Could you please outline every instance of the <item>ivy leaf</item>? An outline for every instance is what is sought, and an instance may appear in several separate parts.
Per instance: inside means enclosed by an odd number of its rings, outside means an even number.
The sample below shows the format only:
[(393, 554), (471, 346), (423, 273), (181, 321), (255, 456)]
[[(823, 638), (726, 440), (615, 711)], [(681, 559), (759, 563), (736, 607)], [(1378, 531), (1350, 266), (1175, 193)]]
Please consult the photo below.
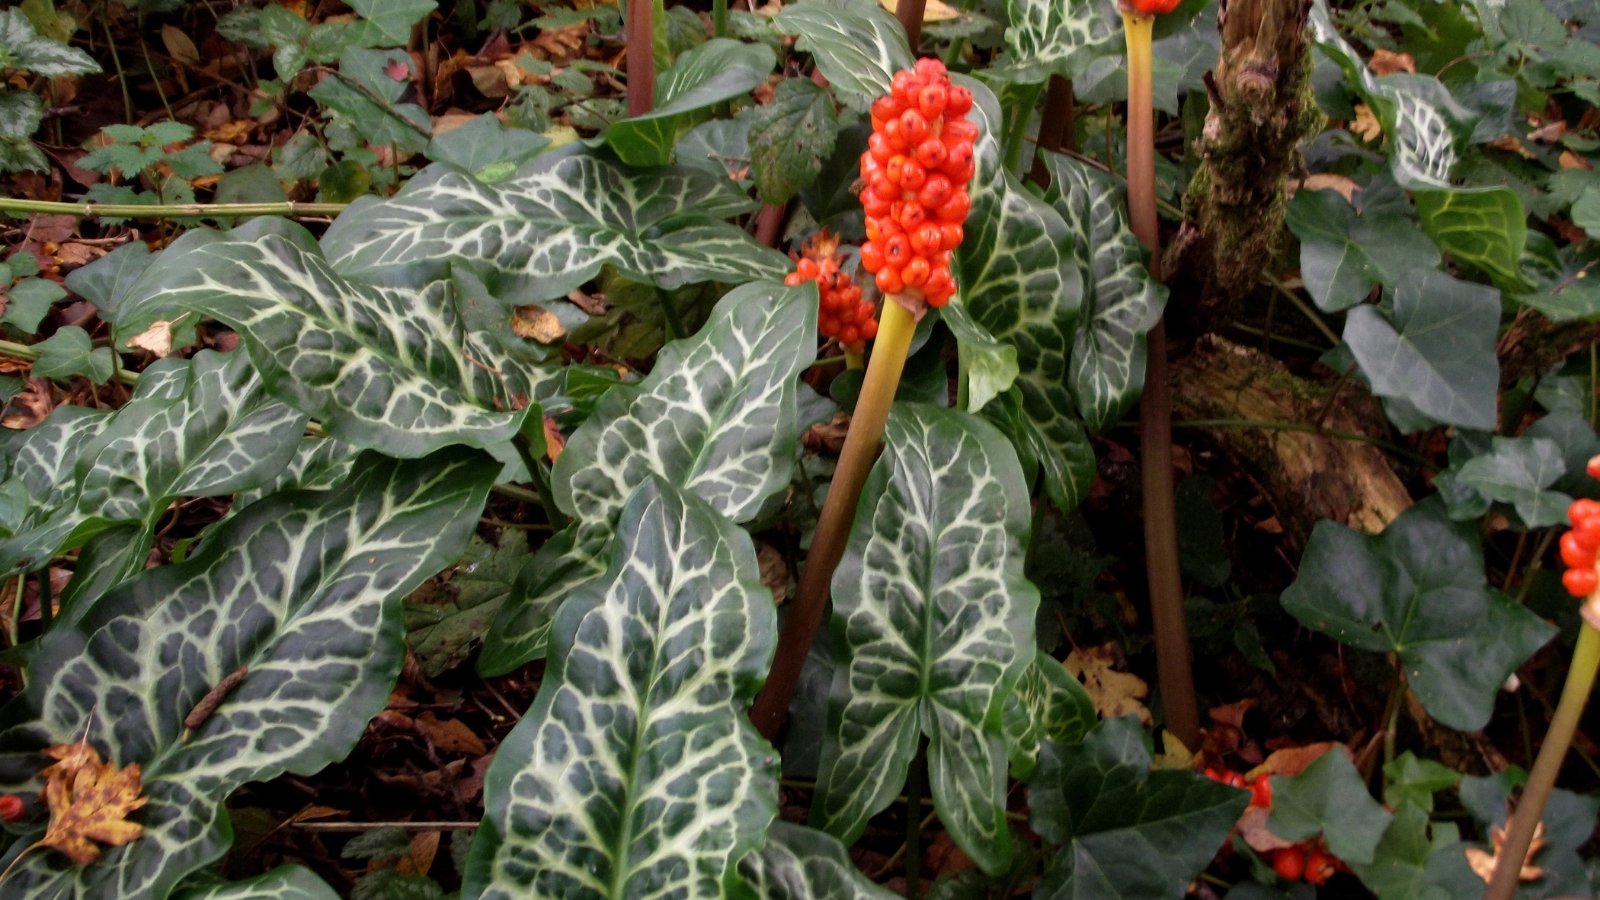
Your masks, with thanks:
[(410, 41), (414, 26), (434, 11), (438, 5), (432, 0), (349, 0), (348, 6), (362, 18), (352, 26), (352, 38), (370, 46), (406, 46)]
[(88, 333), (78, 326), (69, 325), (60, 328), (50, 337), (33, 345), (34, 350), (39, 354), (31, 368), (32, 377), (66, 380), (75, 375), (83, 375), (96, 384), (102, 384), (110, 380), (115, 369), (110, 347), (94, 348)]
[(850, 844), (863, 832), (869, 818), (889, 805), (903, 784), (921, 735), (928, 736), (929, 787), (941, 821), (961, 848), (986, 872), (1004, 872), (1011, 856), (1011, 835), (1005, 819), (1006, 744), (1002, 731), (1002, 707), (1034, 657), (1033, 620), (1039, 593), (1021, 572), (1030, 519), (1027, 487), (1005, 439), (992, 425), (971, 415), (918, 404), (901, 404), (892, 411), (885, 432), (886, 450), (867, 480), (846, 553), (833, 579), (836, 666), (812, 815), (813, 824)]
[(1318, 308), (1326, 312), (1340, 311), (1361, 303), (1376, 284), (1391, 284), (1408, 270), (1436, 268), (1440, 260), (1439, 250), (1410, 217), (1410, 208), (1401, 195), (1398, 203), (1370, 204), (1365, 196), (1359, 209), (1333, 190), (1298, 190), (1287, 209), (1287, 224), (1299, 240), (1302, 279)]
[(1195, 773), (1177, 770), (1151, 771), (1151, 758), (1144, 745), (1143, 730), (1135, 718), (1125, 717), (1100, 722), (1079, 745), (1067, 745), (1048, 740), (1041, 746), (1038, 766), (1029, 782), (1030, 824), (1043, 839), (1062, 846), (1033, 896), (1046, 900), (1078, 897), (1180, 900), (1188, 883), (1209, 864), (1248, 802), (1248, 794)]
[(66, 296), (66, 291), (59, 283), (45, 278), (33, 277), (23, 279), (11, 285), (3, 297), (3, 311), (0, 315), (0, 323), (14, 327), (21, 333), (32, 335), (37, 329), (39, 324), (55, 302)]
[(660, 166), (669, 162), (678, 133), (690, 125), (713, 105), (745, 95), (766, 80), (776, 62), (774, 51), (765, 45), (746, 43), (727, 38), (715, 38), (683, 53), (672, 67), (658, 76), (655, 93), (656, 104), (649, 112), (616, 122), (605, 133), (604, 140), (624, 163), (636, 166)]
[(1510, 188), (1490, 187), (1473, 189), (1419, 190), (1414, 195), (1422, 227), (1443, 252), (1489, 275), (1501, 289), (1513, 292), (1526, 287), (1520, 274), (1520, 260), (1527, 242), (1526, 216), (1520, 198)]
[(767, 104), (753, 108), (748, 114), (751, 160), (758, 190), (764, 202), (781, 206), (802, 189), (813, 183), (832, 151), (837, 137), (838, 121), (833, 102), (828, 92), (806, 78), (790, 78), (780, 82), (772, 99)]
[(505, 127), (493, 113), (484, 113), (458, 127), (432, 137), (425, 152), (429, 159), (453, 165), (485, 184), (495, 184), (513, 176), (519, 166), (548, 147), (552, 141), (546, 136), (534, 131)]
[(97, 73), (101, 70), (99, 66), (86, 52), (39, 34), (24, 12), (18, 8), (0, 10), (0, 69), (12, 68), (47, 77)]
[(552, 652), (533, 706), (498, 748), (485, 780), (485, 817), (469, 855), (462, 894), (482, 898), (542, 896), (725, 896), (735, 885), (737, 861), (758, 846), (777, 810), (777, 755), (757, 734), (745, 714), (775, 651), (776, 617), (770, 594), (755, 577), (758, 567), (749, 537), (706, 503), (651, 475), (626, 503), (606, 574), (562, 607), (551, 635)]
[(744, 857), (739, 864), (739, 873), (761, 900), (812, 900), (816, 898), (835, 898), (855, 900), (893, 900), (897, 895), (872, 882), (851, 863), (847, 850), (838, 840), (823, 832), (775, 819), (769, 827), (767, 845)]
[(1282, 595), (1283, 607), (1304, 625), (1358, 649), (1397, 653), (1405, 667), (1409, 684), (1430, 715), (1452, 728), (1469, 731), (1481, 728), (1490, 716), (1495, 695), (1505, 678), (1552, 636), (1554, 629), (1533, 613), (1486, 586), (1482, 555), (1472, 528), (1449, 521), (1439, 503), (1423, 503), (1406, 510), (1378, 536), (1369, 536), (1329, 521), (1318, 522), (1307, 545), (1297, 579)]
[(420, 456), (453, 442), (486, 447), (511, 439), (533, 407), (528, 403), (556, 373), (508, 351), (503, 327), (510, 322), (510, 309), (482, 310), (472, 303), (471, 285), (462, 280), (434, 282), (420, 289), (373, 286), (345, 279), (331, 270), (308, 231), (282, 220), (259, 218), (227, 233), (193, 228), (163, 251), (125, 298), (117, 329), (119, 336), (137, 332), (153, 318), (171, 318), (175, 309), (223, 320), (245, 336), (245, 347), (273, 395), (322, 421), (332, 436), (359, 447), (376, 447), (396, 456)]
[(1373, 862), (1375, 850), (1392, 818), (1368, 792), (1364, 780), (1342, 748), (1336, 748), (1323, 754), (1297, 775), (1290, 777), (1275, 775), (1271, 776), (1272, 802), (1267, 827), (1274, 835), (1289, 841), (1303, 841), (1322, 834), (1332, 855), (1352, 865), (1364, 865)]
[(1111, 6), (1099, 3), (1069, 3), (1046, 0), (1007, 0), (1005, 5), (1010, 26), (1005, 29), (1005, 45), (1010, 54), (1007, 63), (996, 70), (998, 75), (1019, 82), (1037, 84), (1054, 75), (1069, 78), (1081, 77), (1088, 62), (1095, 57), (1121, 51), (1120, 26)]
[(103, 760), (97, 750), (84, 741), (47, 747), (40, 752), (57, 761), (40, 772), (45, 781), (43, 796), (51, 816), (45, 834), (35, 845), (57, 850), (78, 866), (90, 866), (101, 858), (101, 844), (117, 848), (140, 838), (144, 829), (126, 818), (148, 802), (141, 792), (139, 763), (130, 763), (121, 767)]
[(1494, 436), (1491, 452), (1472, 458), (1462, 465), (1456, 476), (1456, 481), (1492, 501), (1511, 503), (1524, 524), (1530, 529), (1559, 524), (1566, 520), (1566, 510), (1573, 498), (1561, 493), (1545, 490), (1567, 473), (1560, 446), (1550, 439), (1529, 437), (1509, 438)]
[[(61, 867), (48, 855), (30, 855), (16, 864), (6, 886), (27, 896), (104, 897), (165, 897), (182, 878), (223, 855), (232, 838), (223, 804), (236, 787), (287, 773), (310, 774), (346, 756), (372, 716), (382, 709), (405, 657), (399, 599), (460, 555), (499, 468), (481, 452), (450, 448), (421, 460), (400, 461), (374, 454), (362, 457), (350, 478), (333, 491), (283, 493), (253, 504), (218, 527), (186, 561), (143, 572), (97, 599), (79, 621), (50, 629), (28, 669), (28, 690), (0, 710), (0, 791), (35, 792), (39, 748), (83, 736), (118, 764), (140, 763), (147, 804), (138, 817), (145, 835), (88, 867)], [(227, 675), (244, 670), (244, 676), (223, 696), (210, 696)], [(208, 697), (215, 705), (210, 715), (195, 723), (195, 708)]]
[(1167, 289), (1151, 277), (1145, 262), (1146, 253), (1129, 228), (1123, 188), (1113, 176), (1062, 154), (1046, 153), (1044, 158), (1051, 175), (1051, 187), (1044, 197), (1064, 218), (1073, 237), (1073, 260), (1084, 277), (1083, 306), (1070, 351), (1069, 383), (1085, 427), (1094, 433), (1112, 426), (1137, 399), (1142, 390), (1146, 355), (1145, 336), (1160, 318)]
[(253, 879), (222, 884), (207, 888), (182, 892), (179, 900), (338, 900), (338, 894), (313, 872), (299, 865), (283, 865)]
[(551, 618), (565, 594), (603, 572), (607, 545), (623, 500), (653, 473), (711, 503), (718, 513), (740, 522), (753, 518), (767, 498), (789, 485), (799, 437), (796, 376), (814, 358), (816, 309), (815, 286), (788, 287), (756, 282), (731, 291), (719, 301), (706, 325), (695, 336), (663, 346), (650, 375), (628, 391), (607, 391), (588, 420), (573, 434), (552, 470), (553, 497), (560, 510), (578, 520), (537, 553), (487, 639), (477, 667), (482, 674), (501, 674), (542, 654)]
[(512, 590), (517, 577), (530, 557), (526, 537), (514, 532), (502, 534), (502, 544), (497, 547), (473, 537), (469, 550), (451, 581), (457, 592), (453, 601), (438, 605), (428, 604), (409, 605), (407, 609), (408, 645), (425, 675), (435, 677), (465, 662), (481, 642)]
[(1041, 743), (1049, 739), (1067, 745), (1078, 743), (1097, 721), (1095, 706), (1084, 685), (1071, 675), (1061, 663), (1042, 651), (1038, 651), (1006, 703), (1004, 721), (1013, 775), (1024, 782), (1032, 773)]
[(1387, 314), (1372, 306), (1359, 306), (1348, 314), (1343, 337), (1378, 396), (1406, 401), (1434, 421), (1485, 431), (1495, 429), (1499, 365), (1494, 351), (1501, 308), (1497, 290), (1461, 281), (1431, 269), (1407, 269), (1391, 289), (1392, 311)]
[[(121, 303), (129, 290), (156, 257), (143, 241), (132, 241), (87, 265), (74, 270), (65, 277), (66, 286), (95, 305), (101, 317), (113, 323), (117, 321)], [(194, 342), (192, 322), (188, 334), (179, 344), (185, 346)]]
[(915, 59), (907, 43), (905, 32), (893, 15), (871, 0), (800, 0), (784, 7), (772, 20), (780, 32), (797, 37), (795, 48), (811, 55), (837, 97), (855, 112), (865, 113), (873, 101), (889, 92), (893, 72), (914, 67)]
[(370, 144), (392, 145), (405, 152), (416, 153), (425, 150), (431, 136), (431, 119), (426, 110), (414, 103), (401, 102), (409, 79), (395, 79), (390, 73), (396, 65), (412, 66), (411, 56), (403, 49), (374, 50), (350, 45), (339, 56), (337, 75), (325, 78), (307, 92), (318, 103), (342, 117)]
[(445, 166), (431, 166), (390, 199), (361, 198), (332, 223), (322, 245), (335, 270), (348, 277), (377, 279), (405, 266), (419, 279), (442, 277), (450, 265), (464, 265), (480, 273), (496, 296), (516, 295), (520, 304), (558, 298), (597, 275), (603, 265), (611, 265), (630, 278), (668, 289), (711, 280), (739, 283), (760, 277), (782, 278), (790, 261), (721, 218), (749, 211), (754, 204), (731, 180), (689, 167), (632, 170), (578, 149), (539, 155), (514, 177), (491, 188)]

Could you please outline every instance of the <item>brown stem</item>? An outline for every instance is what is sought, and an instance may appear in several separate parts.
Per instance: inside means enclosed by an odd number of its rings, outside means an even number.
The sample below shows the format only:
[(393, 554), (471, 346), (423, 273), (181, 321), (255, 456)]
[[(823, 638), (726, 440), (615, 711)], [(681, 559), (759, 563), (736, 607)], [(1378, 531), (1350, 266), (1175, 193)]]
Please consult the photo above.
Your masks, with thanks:
[[(1052, 75), (1049, 80), (1042, 110), (1036, 145), (1038, 149), (1057, 152), (1075, 150), (1075, 105), (1072, 80)], [(1048, 180), (1042, 157), (1036, 155), (1030, 175), (1031, 180), (1042, 186)]]
[(757, 242), (769, 247), (776, 247), (785, 219), (786, 206), (782, 205), (773, 205), (769, 204), (764, 206), (758, 211), (755, 224), (754, 237)]
[(919, 44), (921, 28), (925, 11), (926, 0), (899, 0), (896, 4), (896, 16), (905, 30), (911, 51), (915, 56)]
[(655, 72), (654, 57), (653, 12), (651, 0), (627, 0), (626, 55), (628, 112), (630, 116), (638, 116), (649, 112), (653, 109)]

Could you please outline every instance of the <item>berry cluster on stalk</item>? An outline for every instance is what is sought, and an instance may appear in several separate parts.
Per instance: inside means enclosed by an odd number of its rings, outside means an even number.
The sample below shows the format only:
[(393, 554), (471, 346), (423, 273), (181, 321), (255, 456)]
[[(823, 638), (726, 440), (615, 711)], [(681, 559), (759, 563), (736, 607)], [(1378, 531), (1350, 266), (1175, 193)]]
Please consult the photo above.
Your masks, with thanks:
[[(1577, 499), (1569, 507), (1568, 516), (1573, 528), (1561, 536), (1559, 544), (1561, 559), (1568, 568), (1562, 579), (1564, 587), (1574, 598), (1587, 599), (1600, 590), (1600, 572), (1596, 568), (1597, 552), (1600, 548), (1600, 502), (1586, 499)], [(1588, 461), (1587, 472), (1591, 477), (1600, 479), (1600, 455)]]
[(967, 186), (975, 170), (973, 147), (979, 128), (964, 117), (974, 102), (969, 90), (953, 84), (943, 64), (935, 59), (919, 59), (914, 69), (895, 73), (890, 94), (875, 101), (871, 109), (873, 131), (859, 167), (863, 184), (860, 197), (866, 216), (866, 242), (861, 249), (862, 267), (874, 274), (878, 288), (887, 295), (918, 295), (933, 307), (944, 306), (956, 290), (950, 269), (951, 255), (963, 238), (963, 224), (971, 204)]
[(877, 334), (876, 305), (863, 299), (862, 290), (840, 264), (839, 239), (824, 228), (802, 244), (800, 256), (795, 257), (796, 269), (785, 278), (785, 283), (793, 287), (813, 280), (818, 284), (820, 299), (818, 330), (824, 338), (837, 338), (847, 353), (863, 353), (865, 341), (873, 339)]

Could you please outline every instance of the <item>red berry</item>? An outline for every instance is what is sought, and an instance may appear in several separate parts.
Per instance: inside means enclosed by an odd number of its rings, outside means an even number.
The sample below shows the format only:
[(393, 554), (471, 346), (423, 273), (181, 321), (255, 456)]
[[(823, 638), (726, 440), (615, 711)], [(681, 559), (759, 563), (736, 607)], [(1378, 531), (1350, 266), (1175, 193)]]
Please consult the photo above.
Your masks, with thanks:
[(1592, 568), (1573, 568), (1568, 570), (1563, 574), (1562, 581), (1563, 585), (1569, 593), (1576, 598), (1586, 598), (1595, 592), (1600, 585), (1600, 575)]
[(895, 218), (901, 227), (908, 233), (915, 231), (928, 221), (928, 214), (926, 209), (920, 204), (914, 201), (903, 204)]
[(911, 255), (908, 237), (903, 234), (893, 234), (885, 241), (883, 247), (884, 257), (889, 264), (895, 267), (902, 266)]
[(901, 70), (894, 74), (891, 81), (891, 90), (896, 99), (903, 102), (905, 98), (910, 97), (918, 86), (917, 74), (911, 70)]
[(964, 238), (964, 229), (961, 224), (945, 222), (940, 225), (941, 236), (940, 241), (940, 246), (943, 251), (948, 252), (953, 250), (961, 244)]
[(902, 131), (901, 122), (899, 118), (887, 120), (876, 133), (882, 134), (888, 147), (895, 152), (902, 153), (907, 149), (909, 145)]
[(948, 199), (953, 189), (949, 178), (939, 173), (927, 175), (926, 182), (921, 186), (916, 200), (927, 209), (936, 209)]
[(925, 86), (917, 94), (918, 109), (925, 118), (931, 120), (944, 113), (948, 102), (948, 90), (944, 84), (936, 82)]
[(1272, 857), (1272, 867), (1279, 876), (1292, 881), (1298, 881), (1304, 873), (1306, 860), (1304, 850), (1297, 845), (1275, 850)]
[(1600, 455), (1592, 457), (1587, 463), (1586, 468), (1587, 474), (1593, 478), (1600, 479)]
[(936, 138), (928, 138), (916, 146), (914, 156), (921, 165), (931, 172), (935, 172), (941, 169), (946, 163), (948, 156), (948, 150), (942, 141)]
[(1304, 880), (1309, 884), (1319, 886), (1325, 884), (1337, 871), (1338, 863), (1336, 858), (1319, 847), (1312, 849), (1306, 857), (1304, 867)]
[(1585, 567), (1594, 567), (1596, 558), (1596, 548), (1587, 545), (1581, 540), (1576, 532), (1568, 531), (1560, 539), (1560, 555), (1563, 562), (1566, 566), (1574, 568)]
[(899, 117), (900, 131), (907, 143), (913, 146), (917, 145), (926, 139), (929, 133), (929, 123), (922, 113), (914, 109), (908, 109)]
[(893, 294), (902, 292), (905, 286), (899, 274), (898, 270), (887, 265), (875, 274), (875, 281), (880, 291), (886, 294)]
[(953, 85), (949, 88), (945, 115), (951, 119), (959, 118), (966, 115), (970, 110), (973, 104), (973, 98), (971, 92), (965, 87), (958, 85)]
[(954, 144), (972, 144), (978, 136), (980, 131), (977, 125), (968, 119), (957, 117), (951, 117), (946, 120), (941, 137), (947, 146)]
[(937, 210), (937, 216), (942, 222), (959, 224), (965, 220), (970, 209), (970, 198), (964, 189), (953, 193)]
[(11, 794), (0, 795), (0, 818), (10, 823), (16, 823), (22, 821), (27, 816), (27, 805), (21, 797)]
[(921, 164), (910, 158), (906, 158), (905, 162), (902, 167), (899, 182), (901, 188), (906, 191), (918, 191), (925, 185), (928, 179), (928, 174)]
[(947, 79), (948, 75), (945, 65), (939, 59), (931, 57), (922, 57), (916, 61), (914, 69), (917, 76), (924, 80)]
[(1269, 773), (1262, 773), (1251, 783), (1251, 801), (1250, 805), (1263, 808), (1270, 808), (1272, 795)]
[(841, 329), (838, 335), (842, 343), (849, 345), (858, 343), (861, 339), (859, 327), (852, 325)]
[[(1134, 12), (1141, 16), (1147, 17), (1166, 14), (1172, 12), (1182, 0), (1130, 0), (1129, 4)], [(1120, 5), (1123, 0), (1118, 0)]]
[(877, 333), (878, 325), (876, 321), (872, 319), (866, 319), (861, 326), (861, 332), (864, 340), (870, 340), (875, 338)]
[(922, 287), (927, 281), (931, 273), (931, 268), (926, 258), (917, 256), (909, 260), (902, 269), (902, 280), (910, 287)]
[(1580, 525), (1582, 520), (1600, 517), (1600, 502), (1587, 499), (1577, 499), (1569, 507), (1569, 521), (1576, 526)]

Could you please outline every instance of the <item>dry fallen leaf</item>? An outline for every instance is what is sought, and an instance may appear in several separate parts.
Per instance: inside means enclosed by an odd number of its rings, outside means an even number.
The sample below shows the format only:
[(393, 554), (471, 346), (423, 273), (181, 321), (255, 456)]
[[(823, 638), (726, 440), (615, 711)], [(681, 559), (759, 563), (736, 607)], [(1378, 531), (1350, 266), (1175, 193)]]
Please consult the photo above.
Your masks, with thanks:
[[(926, 0), (923, 17), (923, 23), (929, 23), (947, 21), (959, 18), (961, 14), (960, 10), (940, 0)], [(896, 13), (897, 4), (896, 0), (880, 0), (880, 5), (892, 14)]]
[(1360, 185), (1347, 176), (1330, 173), (1316, 173), (1305, 178), (1300, 185), (1300, 189), (1309, 190), (1335, 190), (1348, 202), (1353, 202), (1354, 194), (1362, 189)]
[(1412, 56), (1406, 53), (1399, 53), (1381, 48), (1377, 48), (1368, 63), (1368, 68), (1374, 73), (1381, 76), (1400, 72), (1415, 73), (1416, 69), (1415, 62)]
[(173, 326), (187, 316), (186, 312), (173, 321), (158, 320), (144, 331), (127, 340), (128, 347), (146, 350), (157, 356), (164, 358), (172, 353)]
[(1146, 726), (1153, 723), (1151, 712), (1139, 701), (1149, 695), (1149, 686), (1135, 675), (1114, 670), (1114, 666), (1118, 655), (1115, 641), (1085, 650), (1073, 650), (1063, 664), (1070, 673), (1082, 681), (1098, 714), (1107, 719), (1130, 714), (1137, 715)]
[(1365, 104), (1356, 104), (1356, 118), (1350, 124), (1350, 130), (1359, 136), (1365, 141), (1372, 141), (1381, 137), (1383, 132), (1382, 125), (1377, 119), (1370, 107)]
[(141, 793), (140, 766), (134, 762), (120, 769), (114, 763), (102, 760), (97, 750), (85, 741), (49, 747), (42, 752), (58, 761), (40, 772), (46, 780), (44, 795), (50, 814), (50, 821), (45, 835), (34, 845), (56, 849), (80, 866), (92, 864), (100, 858), (101, 850), (97, 843), (121, 847), (141, 836), (142, 826), (126, 820), (128, 815), (146, 804), (147, 800)]
[(467, 725), (456, 719), (439, 719), (431, 712), (424, 712), (414, 720), (415, 726), (436, 749), (446, 752), (461, 753), (475, 756), (487, 753), (487, 748), (482, 741)]
[[(1486, 883), (1491, 880), (1511, 824), (1511, 817), (1507, 818), (1506, 827), (1491, 827), (1490, 834), (1494, 850), (1493, 854), (1476, 847), (1468, 847), (1464, 851), (1472, 871)], [(1533, 865), (1531, 861), (1545, 846), (1543, 821), (1539, 821), (1536, 827), (1521, 869), (1518, 875), (1519, 880), (1529, 882), (1541, 879), (1546, 872), (1540, 867)]]
[(555, 314), (541, 306), (533, 304), (515, 307), (512, 323), (513, 333), (522, 338), (535, 340), (540, 343), (549, 344), (562, 340), (567, 333)]

